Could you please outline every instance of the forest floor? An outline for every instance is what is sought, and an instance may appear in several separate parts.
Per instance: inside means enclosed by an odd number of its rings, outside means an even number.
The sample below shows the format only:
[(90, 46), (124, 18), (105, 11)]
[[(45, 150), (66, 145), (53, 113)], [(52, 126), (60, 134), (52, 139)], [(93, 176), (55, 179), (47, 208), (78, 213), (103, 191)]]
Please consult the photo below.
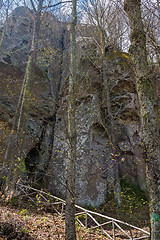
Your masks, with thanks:
[[(51, 202), (49, 202), (49, 205), (42, 203), (35, 194), (35, 199), (36, 205), (27, 197), (22, 197), (22, 196), (13, 198), (6, 203), (1, 198), (0, 205), (0, 240), (41, 240), (39, 239), (48, 240), (65, 240), (65, 224), (64, 215), (57, 215), (55, 211)], [(108, 195), (108, 199), (106, 199), (106, 203), (102, 206), (98, 208), (94, 208), (88, 207), (88, 209), (128, 223), (140, 228), (149, 232), (149, 214), (148, 201), (146, 195), (141, 190), (134, 186), (126, 184), (125, 182), (122, 182), (122, 193), (121, 191), (122, 203), (121, 208), (117, 208), (115, 204), (113, 195)], [(96, 228), (95, 231), (82, 228), (76, 220), (77, 240), (104, 240), (109, 239), (102, 234), (101, 230)], [(121, 231), (116, 228), (116, 240), (126, 239), (126, 237)], [(142, 234), (136, 230), (132, 230), (133, 237), (142, 237)], [(112, 236), (113, 236), (112, 224), (106, 228), (107, 232)], [(130, 229), (124, 229), (129, 234)], [(84, 223), (86, 221), (83, 219)]]
[[(65, 225), (64, 220), (61, 216), (50, 214), (52, 213), (38, 212), (30, 212), (25, 209), (19, 210), (6, 206), (1, 206), (0, 209), (0, 214), (1, 218), (0, 223), (0, 240), (14, 240), (12, 239), (21, 240), (45, 239), (44, 240), (56, 239), (58, 240), (65, 239), (65, 235), (64, 230), (65, 232)], [(77, 229), (77, 239), (104, 239), (101, 235), (95, 232), (94, 233), (90, 233), (87, 231), (83, 229)]]
[[(43, 205), (36, 206), (27, 200), (21, 199), (12, 201), (8, 203), (0, 202), (0, 240), (38, 240), (42, 239), (47, 240), (65, 240), (65, 226), (64, 217), (58, 216), (55, 212), (50, 209), (48, 209)], [(98, 209), (91, 209), (94, 211), (100, 212), (114, 218), (127, 222), (143, 229), (149, 231), (148, 225), (149, 227), (148, 207), (144, 199), (141, 199), (144, 206), (136, 206), (132, 198), (132, 203), (125, 208), (124, 206), (120, 209), (116, 209), (114, 204), (112, 200), (100, 208)], [(90, 231), (83, 228), (77, 223), (76, 225), (77, 231), (77, 240), (104, 240), (108, 239), (98, 229), (95, 231)], [(116, 230), (116, 240), (126, 239), (126, 236)], [(142, 236), (134, 229), (133, 233), (137, 237)], [(112, 236), (112, 229), (107, 232)]]

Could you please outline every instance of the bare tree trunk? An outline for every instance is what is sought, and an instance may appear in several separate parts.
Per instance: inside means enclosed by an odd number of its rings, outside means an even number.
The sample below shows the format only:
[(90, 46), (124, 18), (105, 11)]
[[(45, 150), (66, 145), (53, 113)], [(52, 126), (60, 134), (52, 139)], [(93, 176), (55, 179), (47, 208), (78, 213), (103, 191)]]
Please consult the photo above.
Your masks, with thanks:
[[(4, 27), (1, 38), (0, 43), (0, 55), (2, 50), (2, 45), (4, 40), (7, 28), (8, 22), (9, 8), (9, 1), (7, 2), (8, 4), (6, 11), (6, 17), (4, 25)], [(1, 0), (0, 1), (0, 10), (2, 7), (3, 1)]]
[(10, 191), (15, 191), (16, 185), (17, 180), (21, 178), (22, 174), (22, 169), (24, 164), (22, 156), (23, 146), (24, 134), (26, 134), (26, 128), (28, 117), (30, 105), (31, 97), (31, 90), (33, 82), (34, 74), (34, 66), (35, 62), (34, 62), (32, 52), (28, 59), (27, 70), (26, 75), (26, 79), (23, 96), (22, 100), (21, 105), (19, 116), (17, 129), (16, 136), (13, 143), (10, 145), (12, 154), (11, 156), (11, 160), (10, 164), (8, 159), (8, 162), (10, 165), (9, 171), (7, 177), (6, 186), (8, 186), (8, 190), (10, 194)]
[(66, 236), (65, 237), (66, 240), (75, 240), (76, 238), (75, 221), (75, 180), (76, 166), (75, 168), (76, 160), (76, 145), (77, 139), (75, 115), (76, 90), (75, 86), (76, 82), (76, 42), (75, 38), (76, 32), (75, 33), (77, 21), (77, 14), (76, 10), (77, 0), (72, 0), (72, 20), (70, 32), (70, 42), (71, 46), (70, 49), (70, 68), (69, 87), (68, 120), (68, 124), (69, 146), (68, 158), (67, 167), (67, 188), (66, 207), (65, 232)]
[(112, 150), (112, 169), (114, 177), (113, 176), (114, 181), (113, 184), (114, 190), (114, 194), (115, 202), (118, 206), (119, 208), (121, 205), (121, 188), (119, 176), (119, 162), (118, 155), (116, 147), (115, 137), (114, 130), (114, 121), (111, 109), (110, 86), (109, 88), (109, 79), (106, 72), (105, 59), (105, 50), (106, 44), (105, 35), (105, 31), (103, 31), (102, 34), (101, 38), (102, 50), (102, 77), (104, 85), (107, 103), (107, 110), (108, 118), (110, 125), (110, 129), (109, 127), (108, 132), (110, 135), (111, 144)]
[(135, 67), (136, 79), (136, 84), (138, 95), (140, 107), (141, 121), (142, 126), (143, 140), (142, 144), (143, 146), (146, 163), (146, 170), (147, 180), (150, 202), (151, 231), (151, 239), (156, 240), (160, 239), (160, 142), (159, 138), (160, 128), (158, 108), (156, 101), (152, 78), (152, 74), (147, 62), (146, 41), (146, 33), (145, 35), (141, 14), (141, 8), (140, 10), (141, 0), (125, 0), (124, 4), (124, 8), (128, 15), (130, 23), (130, 36), (131, 44), (130, 51), (133, 62)]
[(111, 110), (110, 93), (109, 85), (108, 80), (109, 80), (106, 73), (105, 66), (103, 66), (103, 79), (105, 90), (107, 101), (107, 105), (108, 119), (110, 124), (110, 128), (108, 132), (109, 132), (110, 136), (112, 151), (112, 169), (114, 177), (114, 181), (113, 185), (114, 189), (114, 194), (115, 202), (118, 206), (119, 208), (121, 205), (121, 188), (119, 176), (119, 163), (118, 154), (116, 146), (114, 130), (114, 121)]
[[(34, 26), (33, 31), (32, 42), (31, 49), (29, 53), (27, 66), (22, 88), (24, 89), (21, 93), (20, 98), (20, 102), (18, 103), (17, 110), (17, 116), (14, 117), (18, 119), (18, 120), (15, 139), (12, 143), (10, 141), (13, 140), (13, 132), (12, 130), (11, 134), (12, 134), (9, 141), (5, 156), (4, 163), (3, 161), (3, 167), (5, 167), (4, 165), (8, 165), (8, 171), (6, 181), (6, 194), (7, 196), (11, 194), (11, 192), (14, 194), (16, 188), (16, 184), (17, 180), (21, 179), (24, 169), (25, 166), (23, 156), (22, 158), (23, 146), (24, 134), (26, 133), (26, 129), (29, 112), (31, 99), (33, 81), (34, 81), (35, 70), (35, 66), (37, 55), (39, 35), (41, 20), (40, 18), (42, 9), (42, 0), (39, 1), (38, 11), (35, 12)], [(15, 119), (14, 124), (16, 124), (16, 120)], [(15, 127), (16, 126), (13, 126), (14, 131)], [(9, 152), (11, 153), (9, 156)]]

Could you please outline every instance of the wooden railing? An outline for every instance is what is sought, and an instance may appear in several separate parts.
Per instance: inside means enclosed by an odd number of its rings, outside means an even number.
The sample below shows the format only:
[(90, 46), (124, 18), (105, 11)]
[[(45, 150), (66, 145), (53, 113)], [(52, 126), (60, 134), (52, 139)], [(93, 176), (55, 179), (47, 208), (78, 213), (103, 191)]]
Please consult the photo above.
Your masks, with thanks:
[[(142, 229), (130, 224), (102, 214), (92, 211), (86, 209), (80, 206), (76, 205), (75, 204), (76, 210), (76, 221), (84, 228), (90, 230), (95, 230), (99, 229), (100, 232), (109, 239), (114, 240), (126, 239), (126, 240), (130, 239), (132, 240), (149, 239), (150, 235), (151, 234), (143, 229)], [(64, 215), (65, 211), (65, 201), (62, 199), (47, 193), (41, 190), (36, 189), (29, 186), (23, 185), (19, 183), (18, 182), (17, 187), (18, 192), (19, 190), (33, 202), (36, 204), (35, 200), (31, 197), (34, 191), (41, 199), (42, 199), (48, 204), (50, 204), (49, 199), (53, 199), (54, 201), (52, 205), (56, 213), (62, 216)]]

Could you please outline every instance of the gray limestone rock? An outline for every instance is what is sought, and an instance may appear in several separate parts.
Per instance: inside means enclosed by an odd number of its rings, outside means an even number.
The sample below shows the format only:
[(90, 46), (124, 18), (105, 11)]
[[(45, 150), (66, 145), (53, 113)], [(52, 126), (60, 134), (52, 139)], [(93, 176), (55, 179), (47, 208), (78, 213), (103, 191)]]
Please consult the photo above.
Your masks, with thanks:
[[(41, 36), (39, 44), (38, 59), (36, 70), (36, 75), (33, 87), (31, 106), (28, 119), (27, 128), (23, 149), (26, 166), (26, 174), (31, 182), (36, 182), (38, 187), (43, 187), (55, 194), (65, 198), (66, 176), (66, 164), (68, 157), (67, 116), (68, 86), (68, 67), (69, 63), (68, 54), (68, 32), (66, 24), (62, 23), (55, 19), (51, 14), (47, 14), (44, 19), (41, 29)], [(77, 128), (76, 197), (76, 202), (82, 205), (98, 206), (104, 202), (108, 193), (113, 190), (114, 180), (113, 157), (112, 149), (109, 135), (111, 124), (108, 117), (107, 106), (106, 86), (102, 79), (101, 67), (98, 59), (99, 55), (98, 50), (90, 38), (83, 42), (83, 38), (77, 37), (78, 53), (78, 59), (76, 116)], [(139, 185), (144, 191), (146, 187), (145, 172), (145, 165), (141, 145), (141, 132), (138, 101), (135, 84), (135, 79), (129, 59), (128, 55), (119, 51), (117, 52), (113, 49), (106, 54), (105, 62), (106, 80), (108, 82), (110, 93), (111, 111), (113, 116), (115, 141), (118, 154), (117, 157), (119, 164), (119, 174), (123, 179)], [(2, 53), (0, 57), (0, 89), (2, 93), (0, 97), (0, 108), (1, 140), (0, 159), (1, 163), (4, 156), (15, 113), (19, 95), (21, 88), (28, 54), (31, 42), (33, 23), (25, 8), (21, 7), (14, 10), (9, 17), (8, 27), (2, 49)], [(0, 28), (0, 35), (3, 29)]]

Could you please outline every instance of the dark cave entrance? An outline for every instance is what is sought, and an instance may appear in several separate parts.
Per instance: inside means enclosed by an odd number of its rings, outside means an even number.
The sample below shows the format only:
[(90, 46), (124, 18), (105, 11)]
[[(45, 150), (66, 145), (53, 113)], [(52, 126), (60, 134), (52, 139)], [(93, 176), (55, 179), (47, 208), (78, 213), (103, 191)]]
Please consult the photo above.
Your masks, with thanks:
[(36, 172), (36, 169), (39, 162), (40, 157), (40, 153), (39, 146), (37, 145), (34, 147), (33, 147), (27, 155), (25, 159), (26, 172), (28, 180), (31, 179), (33, 180), (35, 176)]

